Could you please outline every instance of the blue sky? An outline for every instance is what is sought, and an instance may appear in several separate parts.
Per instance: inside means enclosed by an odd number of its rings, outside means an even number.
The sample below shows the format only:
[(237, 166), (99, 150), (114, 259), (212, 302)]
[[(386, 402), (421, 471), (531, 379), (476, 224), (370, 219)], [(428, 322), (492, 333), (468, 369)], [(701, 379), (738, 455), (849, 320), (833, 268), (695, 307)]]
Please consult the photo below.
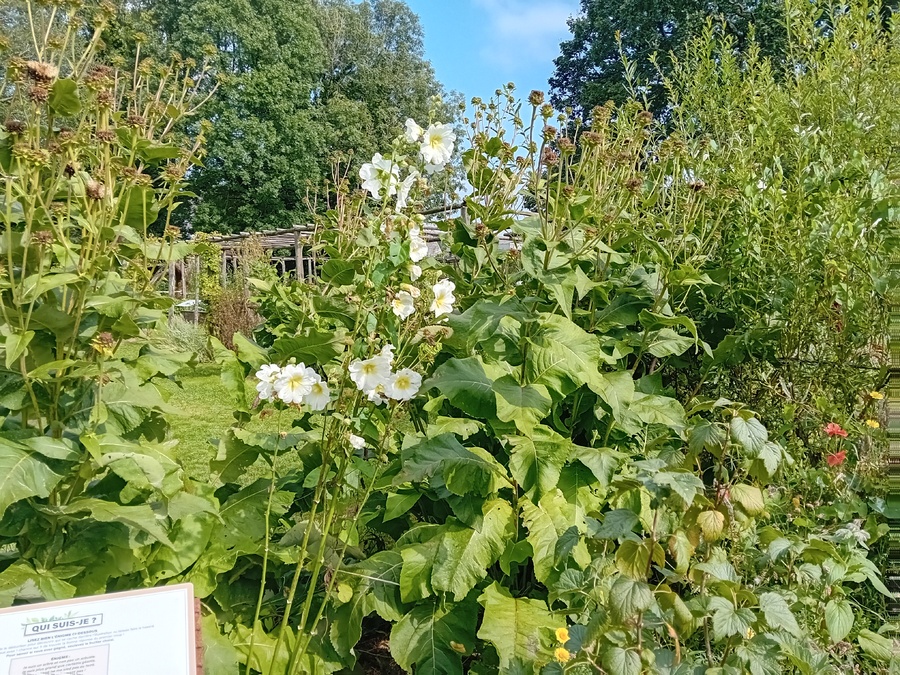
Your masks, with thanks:
[(553, 74), (553, 59), (559, 54), (559, 43), (569, 36), (567, 18), (578, 11), (579, 0), (406, 0), (411, 9), (419, 15), (425, 31), (426, 54), (434, 66), (438, 78), (448, 90), (455, 90), (464, 93), (468, 102), (474, 95), (487, 99), (500, 86), (510, 81), (515, 83), (520, 96), (524, 97), (533, 89), (548, 90), (548, 78)]

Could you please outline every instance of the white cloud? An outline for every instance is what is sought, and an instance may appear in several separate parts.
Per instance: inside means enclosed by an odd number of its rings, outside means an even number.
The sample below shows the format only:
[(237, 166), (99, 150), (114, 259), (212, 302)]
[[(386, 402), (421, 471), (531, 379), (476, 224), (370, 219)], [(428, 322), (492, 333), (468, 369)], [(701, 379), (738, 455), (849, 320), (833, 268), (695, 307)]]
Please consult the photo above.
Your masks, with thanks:
[(559, 54), (559, 43), (569, 35), (567, 19), (578, 12), (579, 4), (576, 0), (473, 0), (474, 5), (485, 12), (489, 24), (488, 41), (482, 48), (482, 57), (500, 67), (517, 70), (539, 63), (548, 63)]

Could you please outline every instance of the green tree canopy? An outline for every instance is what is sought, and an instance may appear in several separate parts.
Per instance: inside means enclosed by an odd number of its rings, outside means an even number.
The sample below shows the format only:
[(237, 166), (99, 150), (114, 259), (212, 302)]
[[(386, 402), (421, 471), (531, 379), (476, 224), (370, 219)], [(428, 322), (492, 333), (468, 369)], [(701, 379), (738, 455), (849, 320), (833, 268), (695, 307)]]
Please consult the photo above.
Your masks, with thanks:
[[(556, 70), (550, 81), (552, 103), (561, 108), (569, 106), (582, 115), (609, 100), (620, 103), (628, 98), (628, 78), (642, 88), (652, 111), (661, 113), (666, 101), (663, 78), (670, 69), (669, 53), (678, 53), (681, 46), (698, 34), (709, 18), (720, 21), (726, 30), (737, 38), (737, 47), (744, 47), (752, 29), (766, 54), (778, 54), (784, 45), (783, 6), (781, 0), (728, 0), (721, 2), (706, 0), (673, 0), (667, 3), (656, 0), (581, 0), (581, 13), (568, 21), (572, 37), (561, 44), (561, 55), (555, 60)], [(627, 74), (623, 55), (635, 70)], [(653, 54), (658, 54), (657, 65), (652, 62)]]
[[(424, 54), (423, 31), (417, 16), (401, 0), (235, 0), (227, 2), (216, 0), (144, 0), (123, 6), (118, 23), (118, 36), (109, 40), (110, 52), (134, 54), (134, 31), (147, 34), (141, 51), (165, 59), (172, 51), (198, 62), (211, 57), (221, 84), (202, 114), (212, 122), (204, 163), (193, 171), (192, 186), (198, 196), (179, 216), (195, 230), (228, 232), (290, 226), (305, 219), (338, 158), (351, 173), (384, 142), (398, 133), (407, 117), (427, 121), (433, 98), (445, 94)], [(449, 117), (449, 106), (441, 114)]]

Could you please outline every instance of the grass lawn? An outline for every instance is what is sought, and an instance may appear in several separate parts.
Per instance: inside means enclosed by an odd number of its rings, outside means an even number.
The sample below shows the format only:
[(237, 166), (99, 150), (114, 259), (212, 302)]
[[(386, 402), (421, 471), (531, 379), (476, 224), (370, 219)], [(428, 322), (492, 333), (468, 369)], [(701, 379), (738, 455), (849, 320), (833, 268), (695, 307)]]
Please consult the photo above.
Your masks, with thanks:
[[(230, 396), (220, 379), (219, 367), (215, 364), (201, 364), (197, 368), (179, 374), (180, 386), (173, 382), (166, 382), (162, 385), (170, 394), (169, 404), (180, 413), (169, 418), (173, 437), (179, 439), (178, 455), (190, 477), (204, 481), (210, 480), (209, 462), (215, 457), (218, 448), (209, 441), (216, 441), (235, 421), (232, 413), (234, 409)], [(277, 422), (274, 416), (265, 421), (255, 419), (245, 427), (251, 431), (275, 431)], [(263, 466), (253, 466), (248, 470), (245, 480), (251, 482), (264, 473)]]

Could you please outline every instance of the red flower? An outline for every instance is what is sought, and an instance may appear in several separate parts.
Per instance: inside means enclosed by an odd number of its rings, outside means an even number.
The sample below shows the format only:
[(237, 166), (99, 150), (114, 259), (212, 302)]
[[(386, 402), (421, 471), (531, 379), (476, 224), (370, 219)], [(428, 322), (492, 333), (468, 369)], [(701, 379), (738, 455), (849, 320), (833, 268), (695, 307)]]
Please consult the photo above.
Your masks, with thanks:
[(846, 438), (848, 435), (847, 431), (842, 428), (839, 424), (833, 422), (827, 424), (824, 428), (825, 433), (830, 437), (841, 436), (839, 437)]
[(842, 450), (838, 452), (831, 454), (826, 457), (827, 464), (831, 467), (839, 466), (839, 465), (843, 464), (846, 459), (846, 451)]

